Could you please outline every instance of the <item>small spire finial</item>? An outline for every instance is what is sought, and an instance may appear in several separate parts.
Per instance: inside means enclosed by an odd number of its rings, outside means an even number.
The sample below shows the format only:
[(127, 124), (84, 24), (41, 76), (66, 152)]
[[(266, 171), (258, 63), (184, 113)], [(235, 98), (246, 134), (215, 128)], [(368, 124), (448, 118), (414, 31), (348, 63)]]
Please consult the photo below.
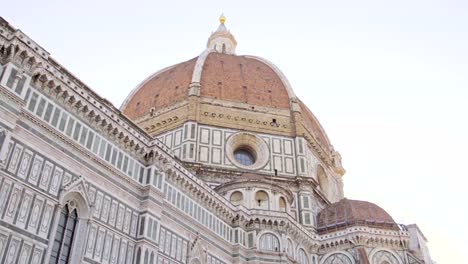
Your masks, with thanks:
[(223, 13), (222, 13), (220, 17), (219, 16), (219, 21), (221, 24), (225, 24), (226, 18)]
[(222, 12), (219, 18), (220, 23), (216, 31), (213, 32), (208, 40), (207, 47), (210, 50), (214, 52), (229, 54), (235, 54), (235, 50), (237, 43), (234, 37), (226, 27), (225, 22), (226, 22), (226, 18)]

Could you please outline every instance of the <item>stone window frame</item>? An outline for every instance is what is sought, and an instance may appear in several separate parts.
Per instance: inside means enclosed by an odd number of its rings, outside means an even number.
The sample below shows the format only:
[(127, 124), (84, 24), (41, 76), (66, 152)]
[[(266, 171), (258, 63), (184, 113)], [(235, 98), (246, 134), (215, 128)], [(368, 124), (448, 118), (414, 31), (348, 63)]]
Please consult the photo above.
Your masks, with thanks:
[[(2, 71), (0, 71), (0, 85), (4, 86), (5, 87), (14, 94), (22, 99), (24, 99), (26, 94), (29, 89), (30, 83), (31, 81), (31, 77), (27, 74), (20, 68), (11, 62), (4, 65), (2, 65)], [(13, 87), (7, 85), (11, 76), (11, 74), (13, 70), (15, 70), (17, 75), (23, 75), (22, 76), (22, 78), (15, 82), (16, 81), (13, 82), (17, 84)], [(18, 85), (21, 81), (23, 86), (22, 88), (21, 86), (21, 90), (18, 94)], [(17, 77), (15, 79), (19, 77), (17, 76)]]
[[(227, 138), (225, 146), (225, 154), (229, 161), (235, 166), (242, 169), (247, 170), (261, 170), (267, 165), (270, 160), (270, 149), (267, 143), (262, 138), (255, 134), (241, 131), (232, 134)], [(245, 149), (251, 152), (255, 160), (253, 164), (247, 166), (242, 164), (235, 159), (234, 153), (240, 149)]]
[[(261, 250), (273, 252), (281, 252), (283, 247), (280, 239), (279, 236), (272, 232), (266, 231), (261, 233), (258, 236), (257, 246), (259, 250)], [(275, 246), (276, 243), (276, 248)]]
[(307, 253), (305, 249), (301, 247), (300, 246), (297, 250), (296, 257), (297, 262), (300, 264), (308, 264), (310, 263), (308, 254)]
[(52, 224), (51, 236), (49, 240), (49, 245), (44, 263), (49, 263), (49, 259), (51, 254), (52, 246), (54, 242), (56, 234), (58, 222), (63, 207), (67, 206), (77, 211), (78, 218), (72, 243), (72, 247), (69, 254), (70, 257), (69, 264), (76, 264), (81, 263), (84, 258), (85, 248), (88, 232), (88, 222), (91, 217), (91, 207), (87, 200), (81, 192), (73, 191), (69, 191), (69, 192), (62, 194), (59, 200), (59, 206), (56, 207), (54, 221)]

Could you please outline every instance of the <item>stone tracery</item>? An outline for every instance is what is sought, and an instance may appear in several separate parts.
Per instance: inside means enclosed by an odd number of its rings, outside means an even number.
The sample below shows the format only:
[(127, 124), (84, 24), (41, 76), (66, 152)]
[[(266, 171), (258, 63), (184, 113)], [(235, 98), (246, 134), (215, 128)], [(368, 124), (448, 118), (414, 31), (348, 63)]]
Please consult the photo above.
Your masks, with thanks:
[(399, 264), (401, 263), (393, 254), (386, 250), (379, 250), (373, 254), (372, 259), (371, 258), (372, 263), (381, 264)]
[(324, 264), (353, 264), (353, 262), (349, 257), (344, 254), (340, 253), (335, 253), (330, 255), (322, 262), (320, 263)]

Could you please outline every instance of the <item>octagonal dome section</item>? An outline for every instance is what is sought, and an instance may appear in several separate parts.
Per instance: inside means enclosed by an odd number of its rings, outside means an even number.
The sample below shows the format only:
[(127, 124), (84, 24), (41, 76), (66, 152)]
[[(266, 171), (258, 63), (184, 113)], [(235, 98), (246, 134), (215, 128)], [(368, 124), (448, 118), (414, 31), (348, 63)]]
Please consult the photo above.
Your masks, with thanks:
[(245, 103), (254, 106), (284, 109), (289, 109), (289, 94), (284, 82), (275, 70), (268, 64), (256, 57), (231, 55), (222, 53), (210, 52), (204, 62), (200, 78), (200, 93), (201, 97), (211, 98), (233, 102)]
[[(227, 107), (243, 107), (244, 111), (250, 111), (258, 108), (282, 111), (283, 124), (290, 124), (291, 102), (295, 100), (299, 105), (299, 109), (302, 114), (301, 126), (317, 139), (322, 147), (327, 150), (331, 145), (327, 135), (317, 119), (312, 113), (307, 106), (297, 99), (287, 79), (274, 64), (262, 58), (253, 56), (228, 54), (207, 50), (199, 56), (192, 59), (163, 69), (150, 76), (137, 86), (129, 95), (123, 104), (121, 110), (127, 116), (145, 129), (161, 122), (158, 118), (159, 113), (169, 113), (175, 109), (179, 103), (188, 100), (189, 94), (189, 87), (199, 87), (198, 96), (206, 102), (212, 100), (213, 105), (223, 105)], [(161, 126), (159, 130), (150, 130), (151, 134), (156, 135), (167, 130)], [(287, 128), (280, 132), (287, 135), (293, 132)], [(186, 121), (187, 117), (183, 115), (179, 117), (180, 122)], [(261, 119), (260, 113), (254, 113)], [(225, 122), (219, 126), (229, 125)], [(274, 128), (270, 132), (275, 133)]]
[(383, 209), (377, 205), (366, 201), (352, 200), (344, 198), (337, 202), (329, 205), (327, 207), (320, 211), (317, 217), (317, 230), (321, 233), (325, 233), (353, 226), (365, 226), (393, 230), (399, 230), (399, 227), (390, 215)]
[(187, 90), (191, 81), (194, 67), (198, 57), (192, 59), (166, 68), (153, 74), (136, 87), (132, 93), (128, 97), (122, 108), (123, 113), (131, 119), (136, 120), (148, 114), (152, 109), (157, 110), (173, 105), (186, 99), (188, 95)]

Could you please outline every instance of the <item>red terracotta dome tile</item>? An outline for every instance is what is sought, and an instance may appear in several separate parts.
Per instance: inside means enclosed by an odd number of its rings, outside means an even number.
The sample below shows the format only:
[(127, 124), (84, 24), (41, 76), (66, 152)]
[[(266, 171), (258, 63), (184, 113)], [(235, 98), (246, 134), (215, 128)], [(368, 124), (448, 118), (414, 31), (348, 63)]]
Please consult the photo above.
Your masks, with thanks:
[(289, 109), (289, 98), (287, 90), (284, 84), (280, 78), (270, 66), (256, 59), (243, 56), (230, 55), (219, 53), (210, 53), (205, 61), (201, 77), (201, 96), (211, 98), (235, 102), (246, 103), (255, 106), (267, 107), (285, 109)]
[(339, 229), (343, 229), (352, 226), (366, 226), (394, 230), (399, 230), (398, 226), (391, 216), (382, 208), (372, 203), (364, 201), (350, 200), (345, 198), (335, 203), (331, 204), (318, 213), (317, 220), (317, 230), (321, 233), (325, 233)]
[(132, 119), (137, 119), (148, 113), (153, 107), (157, 110), (174, 104), (185, 99), (186, 100), (188, 87), (191, 82), (194, 67), (198, 57), (185, 62), (173, 66), (157, 74), (152, 76), (141, 84), (134, 94), (130, 97), (123, 111), (123, 113)]

